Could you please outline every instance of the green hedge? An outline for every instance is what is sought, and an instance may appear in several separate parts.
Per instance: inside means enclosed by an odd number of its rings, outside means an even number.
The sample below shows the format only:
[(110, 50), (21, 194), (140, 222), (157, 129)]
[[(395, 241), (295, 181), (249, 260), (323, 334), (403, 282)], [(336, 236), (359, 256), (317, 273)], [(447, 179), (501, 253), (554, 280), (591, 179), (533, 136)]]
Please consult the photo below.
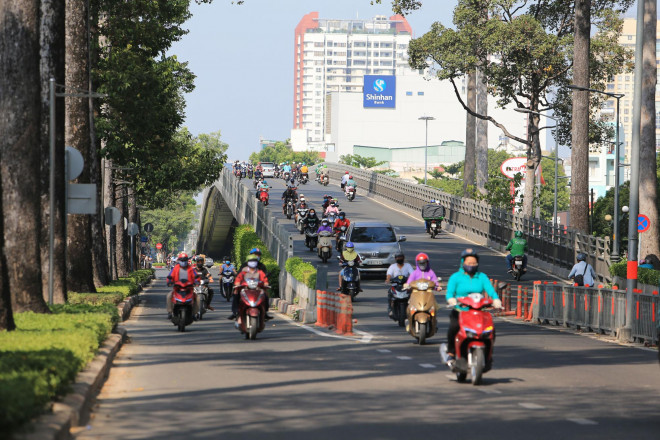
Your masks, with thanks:
[(271, 286), (271, 296), (275, 297), (279, 297), (279, 280), (280, 268), (278, 263), (273, 257), (263, 242), (259, 238), (251, 225), (241, 225), (236, 228), (234, 232), (234, 238), (232, 256), (234, 263), (237, 268), (244, 262), (245, 262), (250, 250), (257, 246), (262, 252), (261, 262), (267, 267), (269, 282)]
[[(638, 268), (638, 282), (644, 284), (656, 286), (660, 286), (660, 271), (654, 270), (655, 269)], [(619, 278), (626, 279), (627, 277), (627, 260), (621, 260), (620, 262), (610, 265), (609, 269), (611, 275), (621, 277)]]
[(41, 413), (54, 398), (67, 392), (69, 384), (94, 356), (101, 342), (107, 337), (118, 317), (115, 309), (114, 314), (108, 313), (104, 306), (54, 306), (54, 314), (18, 313), (14, 315), (17, 328), (14, 332), (0, 332), (0, 432), (8, 432)]
[(310, 288), (314, 289), (316, 285), (317, 270), (312, 264), (305, 262), (299, 257), (292, 257), (287, 260), (285, 265), (287, 272), (291, 273), (294, 278), (299, 281), (302, 282)]
[(106, 304), (117, 305), (123, 301), (124, 297), (123, 293), (114, 291), (107, 293), (82, 293), (68, 292), (68, 304), (78, 304), (101, 305)]

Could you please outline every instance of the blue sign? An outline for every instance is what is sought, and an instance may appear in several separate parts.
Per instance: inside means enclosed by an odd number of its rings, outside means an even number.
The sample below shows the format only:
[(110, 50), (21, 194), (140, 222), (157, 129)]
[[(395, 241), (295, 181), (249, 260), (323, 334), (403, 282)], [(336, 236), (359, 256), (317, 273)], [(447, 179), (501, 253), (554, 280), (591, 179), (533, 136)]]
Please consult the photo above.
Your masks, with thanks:
[(363, 94), (363, 108), (396, 108), (396, 77), (392, 75), (364, 75)]
[(145, 242), (144, 243), (148, 242), (148, 237), (146, 236), (142, 236), (141, 238), (141, 242)]
[(638, 232), (643, 233), (641, 232), (645, 232), (649, 229), (650, 225), (650, 220), (646, 215), (640, 214), (638, 217)]

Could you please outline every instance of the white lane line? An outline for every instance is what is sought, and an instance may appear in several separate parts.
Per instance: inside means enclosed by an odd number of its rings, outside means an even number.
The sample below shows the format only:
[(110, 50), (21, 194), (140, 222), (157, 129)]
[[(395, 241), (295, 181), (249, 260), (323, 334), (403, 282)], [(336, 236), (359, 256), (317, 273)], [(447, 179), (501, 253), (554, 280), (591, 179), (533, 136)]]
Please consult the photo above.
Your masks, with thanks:
[(419, 364), (420, 367), (429, 369), (434, 368), (436, 368), (436, 365), (428, 363), (423, 363)]
[(447, 374), (446, 376), (445, 374), (445, 377), (452, 380), (456, 380), (456, 376), (454, 375)]
[(569, 418), (565, 420), (581, 425), (596, 425), (599, 423), (597, 422), (592, 420), (581, 418)]
[(477, 388), (477, 390), (486, 394), (502, 394), (502, 392), (498, 390), (494, 389), (481, 388)]
[[(313, 327), (302, 324), (296, 322), (288, 316), (280, 313), (277, 316), (287, 321), (291, 324), (298, 327), (302, 328), (308, 331), (324, 337), (347, 340), (360, 342), (365, 343), (370, 342), (373, 337), (372, 335), (366, 332), (361, 332), (359, 333), (366, 335), (361, 338), (350, 337), (341, 335), (324, 332)], [(359, 331), (353, 330), (357, 333)]]
[(411, 360), (412, 358), (408, 356), (397, 356), (397, 359), (402, 360)]
[(391, 353), (391, 350), (387, 349), (378, 349), (377, 351), (381, 353)]
[(519, 403), (518, 405), (524, 408), (529, 409), (535, 409), (533, 410), (540, 409), (545, 409), (545, 406), (533, 403)]
[(366, 343), (370, 343), (374, 337), (374, 335), (370, 334), (370, 333), (354, 329), (353, 328), (353, 332), (359, 335), (363, 335), (362, 336), (361, 342)]

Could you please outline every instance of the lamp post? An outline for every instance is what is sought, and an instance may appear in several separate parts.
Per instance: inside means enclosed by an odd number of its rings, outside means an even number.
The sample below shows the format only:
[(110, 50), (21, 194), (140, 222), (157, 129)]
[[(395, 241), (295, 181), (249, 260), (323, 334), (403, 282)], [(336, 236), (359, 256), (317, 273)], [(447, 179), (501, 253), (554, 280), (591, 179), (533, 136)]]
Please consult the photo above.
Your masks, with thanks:
[(618, 262), (620, 258), (619, 216), (618, 204), (619, 205), (620, 164), (620, 100), (625, 94), (607, 92), (595, 89), (573, 85), (569, 85), (568, 88), (602, 94), (616, 99), (616, 106), (615, 151), (614, 165), (615, 177), (614, 191), (613, 242), (611, 257), (612, 262)]
[(420, 120), (424, 120), (425, 122), (425, 134), (426, 132), (425, 141), (425, 158), (424, 183), (426, 186), (427, 182), (427, 163), (428, 141), (428, 121), (431, 120), (435, 120), (435, 118), (430, 116), (424, 116), (417, 118)]

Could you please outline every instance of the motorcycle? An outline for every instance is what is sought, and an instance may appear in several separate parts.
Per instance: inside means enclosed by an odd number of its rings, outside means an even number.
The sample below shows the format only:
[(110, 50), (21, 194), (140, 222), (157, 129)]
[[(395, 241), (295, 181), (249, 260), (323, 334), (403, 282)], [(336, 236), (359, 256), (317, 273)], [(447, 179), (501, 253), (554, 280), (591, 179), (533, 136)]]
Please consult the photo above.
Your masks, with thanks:
[(430, 220), (429, 229), (431, 237), (433, 240), (441, 231), (441, 226), (442, 218), (438, 218), (440, 219), (434, 219)]
[(308, 183), (309, 180), (308, 173), (301, 173), (301, 175), (299, 177), (299, 181), (301, 184), (305, 184)]
[(280, 171), (279, 169), (275, 169), (274, 172), (273, 176), (275, 179), (279, 179), (280, 177)]
[(232, 298), (232, 292), (234, 280), (234, 276), (232, 271), (226, 270), (222, 272), (220, 286), (221, 284), (221, 293), (224, 298), (229, 302)]
[(392, 296), (392, 301), (391, 306), (392, 314), (391, 319), (397, 322), (400, 327), (404, 327), (410, 295), (409, 290), (403, 287), (406, 281), (407, 277), (400, 275), (389, 280), (391, 283), (390, 292)]
[[(469, 372), (473, 386), (482, 384), (482, 374), (492, 369), (492, 359), (495, 334), (492, 315), (482, 309), (492, 305), (492, 300), (486, 298), (480, 293), (472, 293), (465, 297), (457, 299), (459, 304), (467, 306), (470, 310), (459, 312), (459, 323), (460, 329), (456, 336), (455, 342), (456, 352), (456, 359), (451, 366), (452, 372), (456, 373), (457, 382), (465, 382)], [(445, 363), (447, 362), (447, 344), (442, 344), (440, 348), (441, 355)]]
[(336, 249), (338, 252), (342, 252), (343, 248), (343, 243), (346, 242), (346, 235), (347, 227), (345, 226), (341, 226), (338, 233), (337, 234)]
[(304, 225), (303, 223), (308, 214), (309, 209), (307, 208), (299, 208), (297, 211), (296, 223), (296, 227), (301, 234), (304, 233)]
[(290, 172), (286, 171), (285, 173), (284, 171), (283, 178), (285, 181), (289, 181), (290, 180), (290, 176), (291, 176)]
[(208, 303), (209, 294), (208, 293), (208, 280), (201, 280), (199, 285), (194, 287), (194, 293), (197, 295), (199, 303), (199, 320), (203, 320), (203, 316), (206, 312)]
[(407, 330), (411, 336), (417, 339), (420, 345), (424, 345), (427, 338), (431, 337), (437, 332), (437, 321), (436, 316), (437, 304), (433, 292), (433, 288), (437, 285), (432, 281), (423, 279), (419, 279), (411, 283), (412, 292), (409, 298), (407, 312), (408, 325)]
[(236, 328), (244, 335), (246, 339), (255, 340), (257, 334), (264, 330), (265, 326), (265, 312), (268, 300), (263, 285), (258, 279), (252, 278), (245, 278), (245, 285), (239, 286), (239, 308)]
[(286, 207), (286, 215), (287, 219), (291, 219), (293, 215), (294, 210), (294, 206), (293, 201), (289, 200), (287, 200)]
[(305, 242), (306, 248), (307, 246), (311, 252), (317, 247), (318, 241), (318, 232), (317, 234), (318, 226), (318, 222), (314, 222), (314, 224), (310, 223), (305, 229)]
[(323, 186), (327, 186), (329, 183), (329, 176), (327, 175), (322, 175), (321, 180), (321, 182)]
[(259, 192), (259, 200), (265, 205), (263, 206), (268, 206), (269, 202), (269, 194), (267, 189), (261, 189)]
[(184, 332), (186, 326), (192, 324), (193, 320), (193, 308), (195, 296), (195, 292), (192, 283), (178, 281), (174, 286), (172, 295), (173, 311), (171, 320), (173, 324), (177, 326), (179, 332)]
[(338, 217), (338, 214), (333, 212), (330, 212), (325, 216), (328, 220), (331, 226), (335, 224), (334, 223)]
[(520, 281), (522, 275), (526, 272), (523, 268), (523, 256), (514, 256), (512, 264), (512, 268), (513, 272), (512, 274), (516, 281)]
[(341, 257), (337, 256), (338, 260), (340, 260), (342, 268), (341, 272), (341, 280), (340, 293), (350, 296), (352, 300), (356, 297), (358, 293), (357, 282), (359, 277), (359, 273), (358, 269), (354, 260), (350, 260), (345, 262), (341, 262)]
[(345, 193), (346, 197), (349, 201), (353, 201), (355, 198), (356, 192), (356, 188), (354, 187), (347, 186), (346, 189)]
[(332, 257), (332, 233), (324, 231), (319, 234), (318, 242), (318, 246), (317, 253), (319, 257), (324, 262), (322, 263), (327, 263), (328, 259)]
[(249, 179), (252, 179), (253, 177), (253, 169), (249, 168), (247, 172), (247, 175)]
[(256, 189), (259, 183), (263, 181), (263, 177), (258, 177), (254, 179), (253, 184), (254, 188)]
[(241, 169), (241, 178), (245, 178), (246, 176), (246, 171), (245, 169)]

